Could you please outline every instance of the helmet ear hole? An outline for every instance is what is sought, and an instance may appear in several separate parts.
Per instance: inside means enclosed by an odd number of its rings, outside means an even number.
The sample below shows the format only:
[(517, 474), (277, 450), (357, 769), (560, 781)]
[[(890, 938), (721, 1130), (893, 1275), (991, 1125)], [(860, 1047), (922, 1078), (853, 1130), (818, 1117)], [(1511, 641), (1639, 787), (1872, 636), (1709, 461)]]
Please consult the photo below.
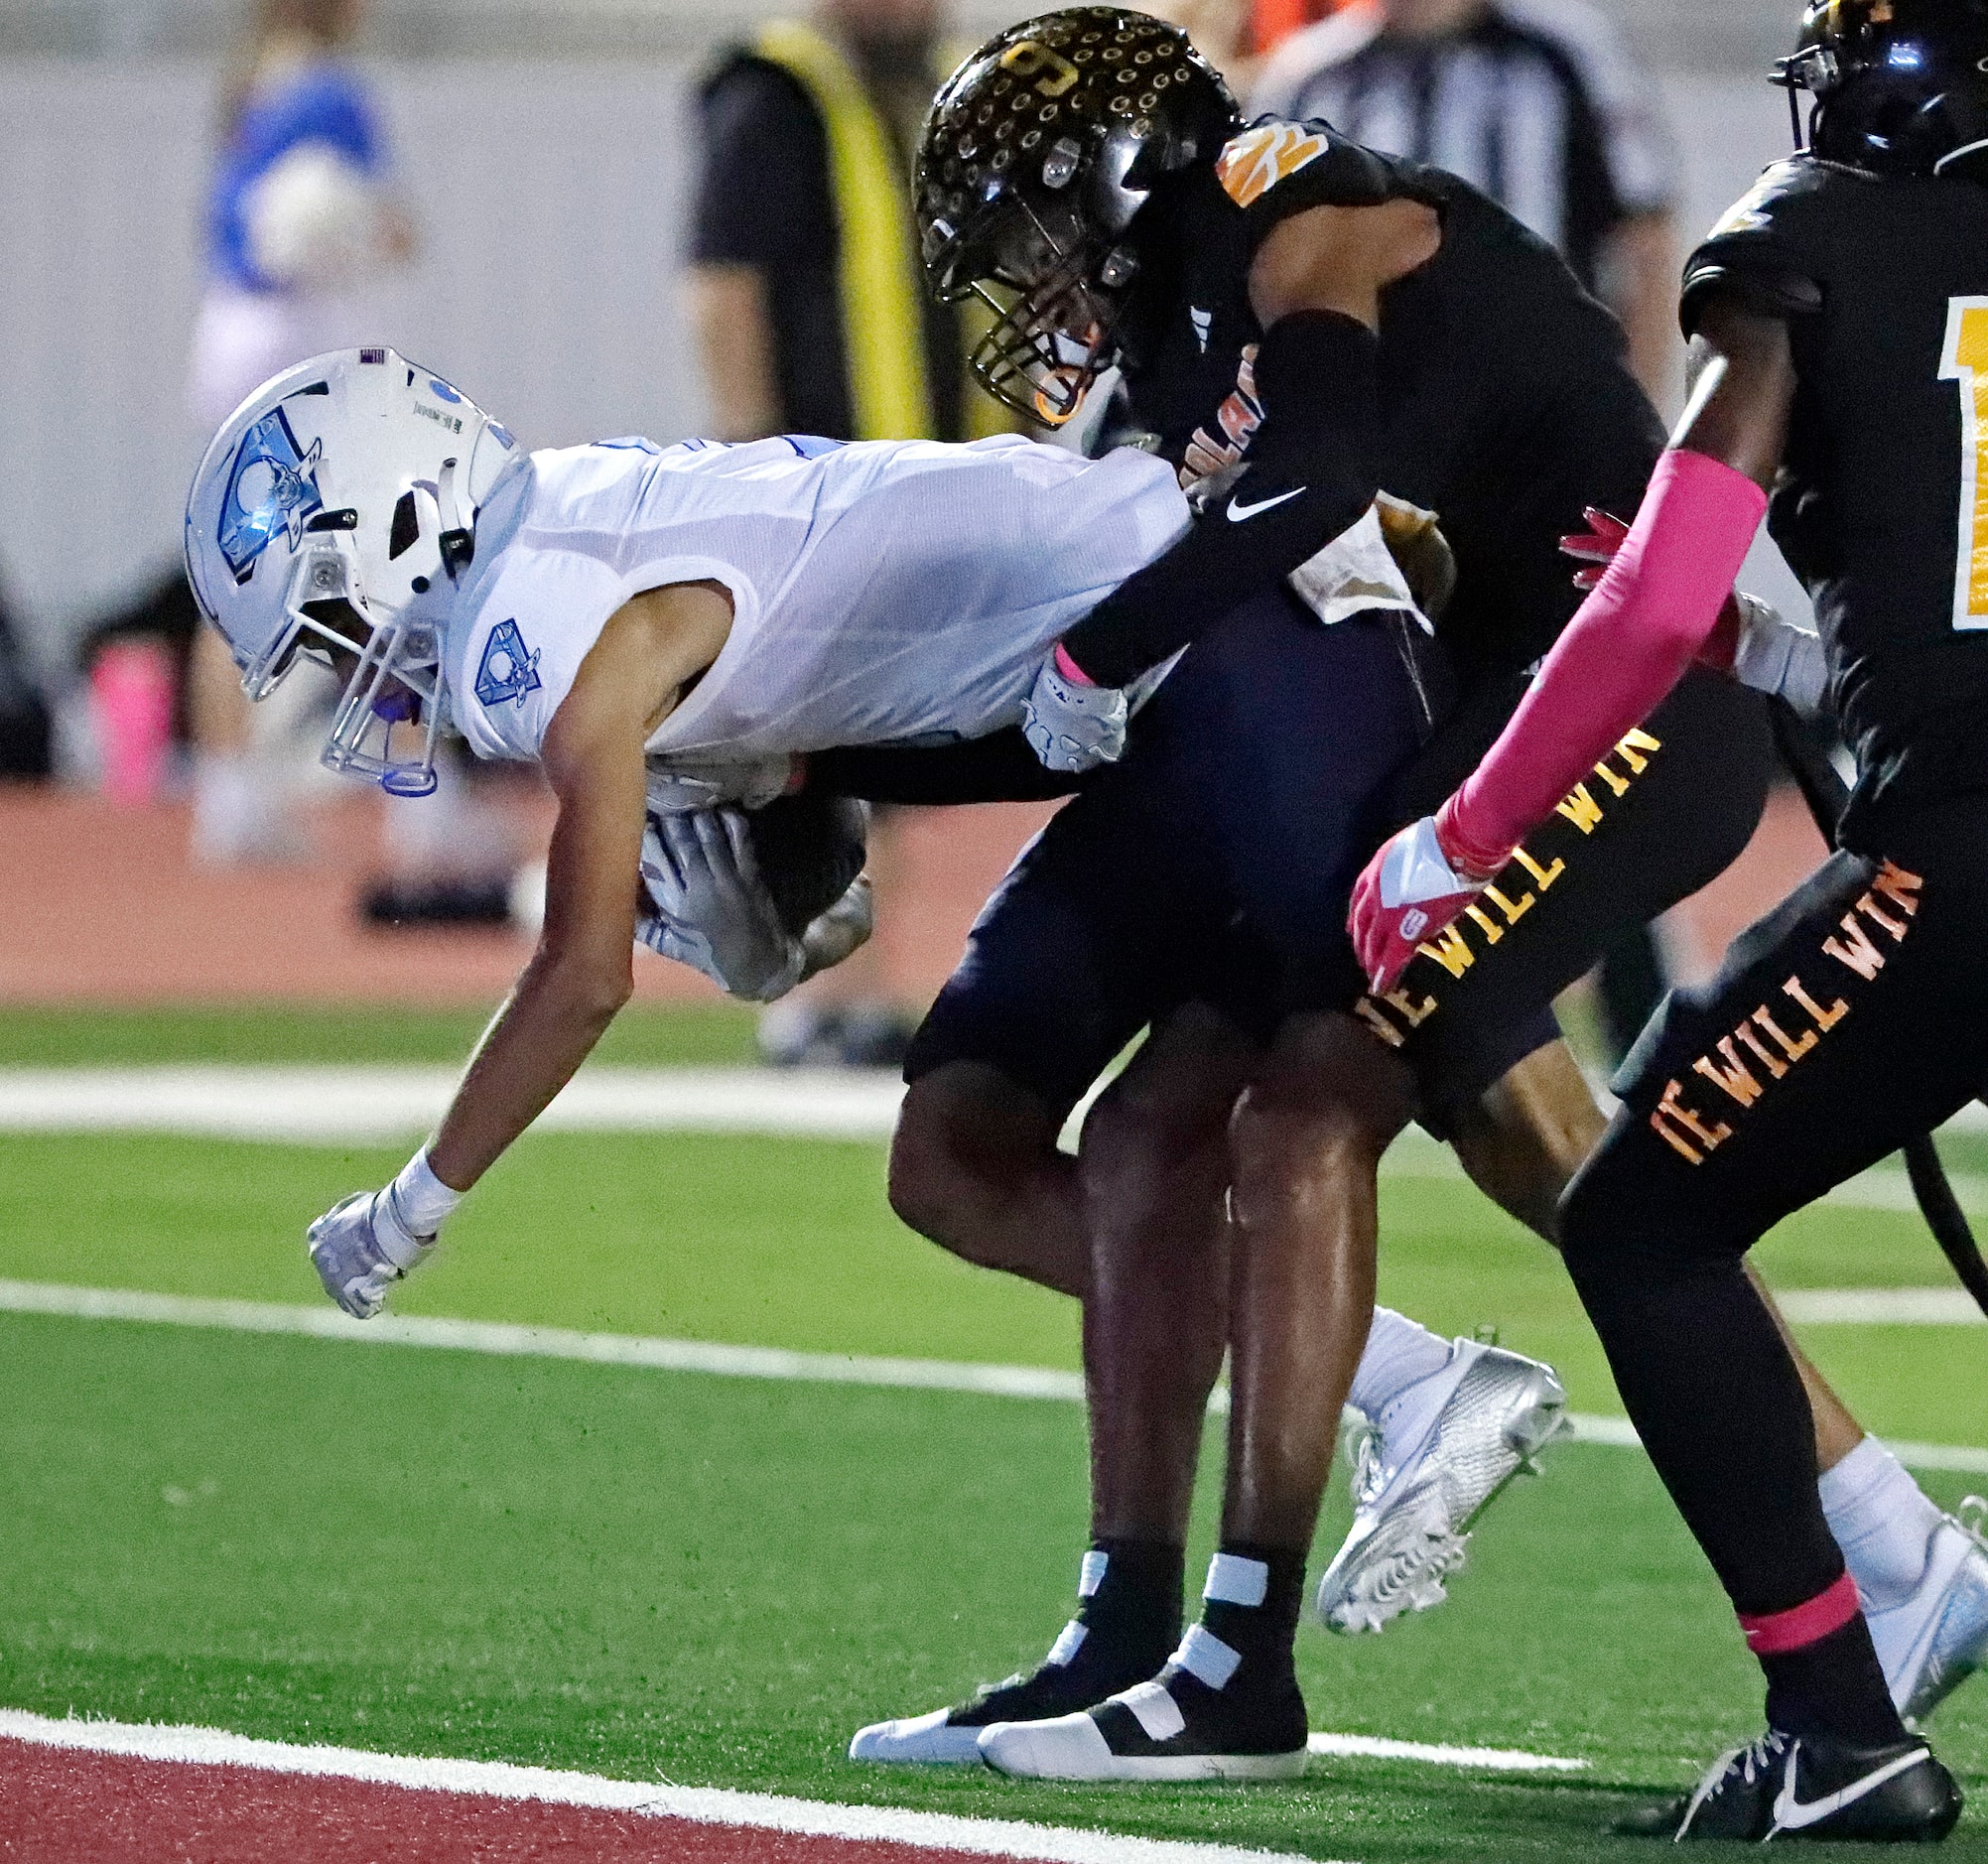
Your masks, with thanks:
[(396, 560), (419, 541), (419, 522), (414, 491), (402, 492), (394, 507), (390, 528), (388, 555), (389, 561)]

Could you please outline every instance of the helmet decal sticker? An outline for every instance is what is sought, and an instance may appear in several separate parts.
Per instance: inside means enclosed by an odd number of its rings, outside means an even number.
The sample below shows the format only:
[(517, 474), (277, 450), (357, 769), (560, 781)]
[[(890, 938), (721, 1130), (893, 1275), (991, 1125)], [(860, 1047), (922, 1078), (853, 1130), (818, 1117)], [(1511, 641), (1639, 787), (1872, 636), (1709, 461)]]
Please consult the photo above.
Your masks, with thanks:
[(293, 553), (300, 544), (306, 520), (324, 505), (315, 477), (322, 459), (322, 441), (315, 441), (307, 454), (301, 452), (281, 406), (253, 425), (243, 437), (230, 468), (217, 531), (217, 544), (238, 584), (247, 580), (253, 565), (280, 533), (287, 534)]
[(1278, 183), (1328, 151), (1328, 140), (1289, 122), (1271, 122), (1250, 130), (1230, 141), (1215, 165), (1218, 180), (1237, 204), (1247, 208)]
[(528, 650), (515, 619), (507, 619), (492, 630), (484, 647), (474, 686), (475, 696), (482, 705), (492, 708), (513, 701), (521, 711), (526, 697), (544, 684), (537, 671), (540, 650)]

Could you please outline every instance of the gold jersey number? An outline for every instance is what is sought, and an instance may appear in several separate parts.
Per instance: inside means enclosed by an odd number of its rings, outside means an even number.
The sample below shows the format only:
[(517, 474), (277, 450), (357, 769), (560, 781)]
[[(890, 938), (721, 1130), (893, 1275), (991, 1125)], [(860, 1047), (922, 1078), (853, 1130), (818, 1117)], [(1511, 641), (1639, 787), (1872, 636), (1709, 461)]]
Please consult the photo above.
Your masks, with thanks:
[(1950, 300), (1940, 378), (1959, 384), (1962, 442), (1953, 626), (1958, 630), (1988, 628), (1988, 297), (1957, 297)]

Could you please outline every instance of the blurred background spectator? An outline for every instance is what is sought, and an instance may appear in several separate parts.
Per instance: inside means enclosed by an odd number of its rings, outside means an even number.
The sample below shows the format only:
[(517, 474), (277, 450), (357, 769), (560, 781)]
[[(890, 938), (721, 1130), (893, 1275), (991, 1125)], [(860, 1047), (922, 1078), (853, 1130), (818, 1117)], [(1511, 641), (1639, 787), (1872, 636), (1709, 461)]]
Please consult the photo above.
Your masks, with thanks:
[[(808, 20), (775, 20), (724, 55), (700, 91), (701, 140), (690, 245), (689, 299), (708, 390), (713, 437), (736, 442), (795, 432), (835, 439), (966, 439), (1006, 429), (1004, 413), (967, 378), (965, 360), (969, 322), (959, 307), (936, 304), (923, 288), (910, 202), (910, 156), (947, 63), (941, 59), (936, 0), (825, 0)], [(870, 1065), (898, 1061), (916, 1021), (916, 1006), (892, 999), (884, 972), (885, 945), (875, 944), (763, 1013), (760, 1045), (770, 1061)], [(893, 811), (872, 815), (869, 867), (881, 921), (891, 919), (903, 824)]]
[[(1682, 186), (1678, 148), (1655, 77), (1635, 65), (1608, 19), (1581, 0), (1358, 0), (1283, 39), (1260, 66), (1250, 93), (1249, 112), (1323, 118), (1357, 141), (1453, 172), (1491, 196), (1556, 248), (1623, 322), (1637, 374), (1659, 407), (1668, 411), (1681, 349), (1675, 315), (1679, 253), (1674, 220)], [(1625, 936), (1600, 967), (1599, 1005), (1606, 1038), (1618, 1058), (1644, 1025), (1666, 985), (1657, 935), (1645, 927)]]
[(1628, 332), (1637, 372), (1660, 407), (1668, 404), (1679, 343), (1675, 323), (1678, 251), (1674, 220), (1682, 185), (1677, 143), (1654, 75), (1635, 65), (1609, 19), (1580, 0), (1357, 0), (1282, 41), (1262, 64), (1250, 90), (1250, 111), (1324, 118), (1354, 140), (1453, 172), (1486, 193), (1561, 251), (1577, 274), (1616, 311)]

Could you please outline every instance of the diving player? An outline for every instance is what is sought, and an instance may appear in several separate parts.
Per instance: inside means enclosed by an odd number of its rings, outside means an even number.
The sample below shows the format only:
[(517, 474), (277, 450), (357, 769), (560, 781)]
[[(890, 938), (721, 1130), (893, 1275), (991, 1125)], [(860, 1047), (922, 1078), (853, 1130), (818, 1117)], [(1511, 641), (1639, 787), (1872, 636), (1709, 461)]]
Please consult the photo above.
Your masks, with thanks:
[[(1011, 438), (965, 447), (778, 439), (732, 448), (620, 441), (528, 456), (457, 388), (382, 348), (319, 357), (269, 383), (232, 416), (206, 452), (190, 497), (186, 543), (191, 586), (259, 698), (306, 656), (329, 661), (343, 683), (325, 760), (409, 795), (431, 788), (437, 736), (457, 729), (479, 756), (539, 762), (559, 799), (544, 936), (437, 1134), (387, 1189), (349, 1198), (312, 1227), (313, 1259), (331, 1296), (363, 1318), (424, 1256), (460, 1198), (562, 1086), (627, 994), (633, 937), (704, 968), (736, 994), (772, 996), (864, 932), (862, 885), (831, 858), (807, 912), (765, 911), (749, 826), (783, 803), (800, 753), (967, 739), (1020, 726), (1027, 691), (1057, 634), (1186, 528), (1188, 504), (1165, 462), (1128, 450), (1097, 463)], [(1247, 691), (1258, 674), (1308, 694), (1323, 744), (1285, 796), (1232, 781), (1212, 804), (1224, 822), (1256, 826), (1287, 810), (1311, 826), (1288, 836), (1287, 918), (1336, 948), (1336, 902), (1382, 828), (1372, 798), (1427, 734), (1433, 665), (1408, 586), (1369, 513), (1307, 565), (1308, 608), (1286, 592), (1259, 604), (1175, 676), (1201, 697), (1171, 709), (1191, 724), (1211, 685)], [(1165, 835), (1127, 840), (1127, 866), (1167, 846), (1188, 859), (1196, 799), (1156, 790), (1136, 756), (1099, 781), (1109, 810), (1172, 817)], [(1190, 874), (1213, 928), (1228, 915), (1217, 883)], [(1143, 738), (1163, 748), (1179, 734), (1160, 716)]]
[[(1695, 366), (1690, 402), (1626, 543), (1497, 744), (1444, 805), (1391, 840), (1360, 882), (1351, 919), (1364, 964), (1384, 988), (1423, 940), (1457, 917), (1596, 752), (1659, 698), (1713, 630), (1725, 589), (1763, 518), (1813, 596), (1830, 668), (1830, 700), (1858, 768), (1837, 854), (1734, 944), (1714, 981), (1670, 998), (1631, 1058), (1620, 1116), (1567, 1194), (1562, 1248), (1644, 1444), (1725, 1587), (1767, 1677), (1767, 1733), (1715, 1762), (1691, 1796), (1631, 1822), (1664, 1838), (1935, 1840), (1951, 1829), (1961, 1804), (1953, 1780), (1897, 1715), (1852, 1579), (1817, 1504), (1808, 1410), (1783, 1341), (1742, 1267), (1747, 1251), (1774, 1223), (1956, 1113), (1988, 1079), (1988, 1000), (1979, 954), (1988, 926), (1988, 14), (1967, 0), (1832, 0), (1811, 6), (1778, 81), (1812, 96), (1808, 149), (1769, 170), (1688, 261), (1682, 309)], [(1978, 1585), (1953, 1601), (1955, 1615), (1988, 1616)]]
[[(1707, 677), (1622, 741), (1569, 802), (1558, 840), (1428, 966), (1418, 989), (1359, 1004), (1366, 1026), (1417, 1068), (1416, 1084), (1348, 1018), (1330, 954), (1295, 951), (1259, 925), (1257, 963), (1181, 982), (1180, 936), (1154, 947), (1179, 893), (1108, 859), (1090, 811), (1068, 810), (1017, 864), (914, 1047), (893, 1163), (893, 1199), (906, 1220), (965, 1257), (1084, 1295), (1094, 1433), (1094, 1531), (1076, 1619), (1038, 1671), (953, 1710), (862, 1730), (851, 1752), (874, 1761), (988, 1759), (1007, 1771), (1096, 1780), (1265, 1774), (1302, 1766), (1305, 1728), (1289, 1659), (1304, 1565), (1348, 1381), (1382, 1436), (1354, 1534), (1325, 1578), (1321, 1607), (1352, 1629), (1438, 1598), (1472, 1516), (1523, 1462), (1550, 1414), (1530, 1369), (1383, 1317), (1357, 1374), (1372, 1291), (1375, 1163), (1416, 1102), (1511, 1207), (1550, 1236), (1556, 1193), (1602, 1125), (1543, 1013), (1554, 992), (1586, 969), (1614, 925), (1652, 917), (1724, 866), (1751, 832), (1766, 775), (1759, 716)], [(1381, 489), (1437, 512), (1460, 571), (1440, 631), (1467, 685), (1460, 716), (1420, 775), (1492, 734), (1574, 604), (1556, 549), (1586, 507), (1642, 487), (1660, 448), (1657, 421), (1623, 366), (1620, 333), (1539, 242), (1453, 178), (1373, 155), (1316, 124), (1238, 125), (1224, 89), (1172, 29), (1135, 13), (1086, 6), (1002, 33), (965, 65), (934, 105), (920, 165), (928, 273), (943, 293), (983, 295), (998, 317), (977, 362), (994, 393), (1066, 416), (1106, 365), (1122, 368), (1127, 417), (1199, 496), (1193, 529), (1065, 636), (1032, 697), (1036, 719), (1109, 707), (1114, 688), (1177, 649), (1239, 597), (1275, 583)], [(1204, 1621), (1169, 1660), (1199, 1423), (1226, 1335), (1235, 1358), (1228, 1504)], [(1307, 728), (1244, 731), (1216, 694), (1200, 720), (1199, 789), (1212, 794), (1271, 756), (1302, 763)], [(1156, 1034), (1088, 1125), (1077, 1174), (1053, 1149), (1066, 1111), (1124, 1040), (1150, 1019)], [(1854, 1463), (1863, 1433), (1816, 1381), (1821, 1460)], [(1505, 1134), (1550, 1132), (1513, 1171)], [(1154, 708), (1186, 704), (1191, 653)], [(1924, 1663), (1901, 1656), (1902, 1700), (1919, 1692)], [(1246, 856), (1277, 863), (1280, 817)], [(1221, 1214), (1233, 1188), (1235, 1270)], [(1841, 1510), (1854, 1540), (1869, 1501)], [(1944, 1592), (1914, 1596), (1917, 1625)]]

